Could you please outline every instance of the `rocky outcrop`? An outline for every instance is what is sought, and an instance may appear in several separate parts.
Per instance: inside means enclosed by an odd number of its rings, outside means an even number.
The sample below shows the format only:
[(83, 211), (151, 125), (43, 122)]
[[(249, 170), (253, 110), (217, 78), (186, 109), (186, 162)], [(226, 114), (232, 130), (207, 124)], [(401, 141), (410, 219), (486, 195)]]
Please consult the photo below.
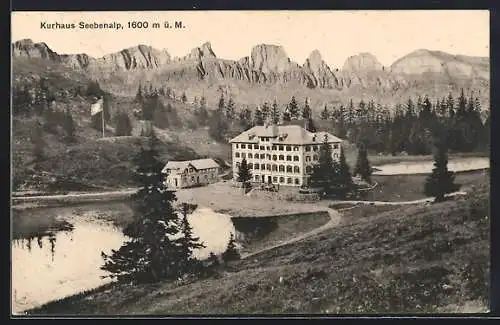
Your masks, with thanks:
[(96, 78), (114, 75), (118, 72), (123, 72), (124, 78), (129, 83), (137, 82), (146, 75), (151, 79), (167, 81), (181, 81), (183, 85), (193, 79), (213, 81), (218, 84), (242, 81), (251, 85), (255, 84), (282, 85), (293, 84), (299, 87), (314, 89), (327, 89), (345, 92), (392, 94), (399, 91), (415, 88), (424, 83), (435, 89), (449, 89), (450, 84), (454, 87), (472, 87), (487, 88), (489, 81), (489, 59), (463, 56), (455, 56), (441, 52), (425, 50), (417, 50), (396, 61), (390, 68), (384, 68), (374, 55), (367, 53), (361, 53), (348, 58), (340, 71), (331, 69), (326, 63), (318, 50), (313, 50), (302, 66), (290, 60), (283, 46), (263, 44), (252, 47), (250, 55), (236, 61), (217, 58), (209, 41), (193, 49), (184, 57), (172, 59), (167, 50), (159, 50), (143, 44), (97, 58), (93, 58), (85, 54), (61, 55), (53, 51), (44, 43), (35, 43), (30, 40), (21, 40), (12, 44), (13, 56), (44, 59), (61, 63), (74, 69), (84, 70)]
[(322, 58), (321, 54), (318, 50), (314, 50), (309, 56), (303, 66), (304, 73), (307, 79), (307, 86), (310, 88), (327, 88), (334, 89), (332, 88), (340, 89), (345, 86), (344, 80), (343, 80), (332, 72), (330, 68)]
[(360, 54), (349, 57), (344, 64), (342, 70), (346, 72), (359, 73), (363, 73), (375, 71), (382, 71), (384, 68), (378, 60), (373, 54), (369, 53), (360, 53)]
[(450, 79), (477, 78), (489, 79), (489, 63), (487, 58), (480, 58), (457, 55), (457, 56), (438, 51), (432, 51), (424, 49), (420, 49), (410, 53), (393, 63), (390, 70), (394, 74), (420, 75), (426, 73), (431, 73), (443, 75), (449, 77)]
[(12, 55), (14, 56), (32, 58), (39, 58), (54, 61), (61, 61), (59, 55), (55, 52), (50, 49), (46, 44), (42, 42), (38, 43), (34, 43), (31, 39), (24, 39), (15, 42), (12, 46)]

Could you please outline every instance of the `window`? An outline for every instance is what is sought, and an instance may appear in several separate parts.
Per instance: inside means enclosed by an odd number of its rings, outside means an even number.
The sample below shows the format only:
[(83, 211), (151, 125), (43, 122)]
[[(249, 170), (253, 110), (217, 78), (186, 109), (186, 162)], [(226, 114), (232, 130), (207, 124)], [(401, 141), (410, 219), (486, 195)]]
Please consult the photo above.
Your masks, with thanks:
[(292, 161), (292, 157), (289, 155), (286, 156), (286, 161)]
[(338, 143), (336, 143), (332, 145), (333, 150), (334, 149), (338, 149), (339, 146)]
[(284, 150), (284, 146), (283, 145), (279, 145), (279, 151), (283, 151)]
[(292, 184), (292, 178), (290, 177), (288, 178), (287, 179), (287, 184)]
[(277, 159), (277, 155), (273, 155), (272, 157), (273, 161), (276, 161)]
[(241, 156), (244, 160), (246, 158), (246, 154), (244, 153), (242, 153)]
[(294, 146), (293, 151), (299, 151), (299, 146)]
[(246, 149), (246, 145), (245, 144), (241, 144), (241, 149)]
[(266, 150), (270, 151), (272, 149), (270, 148), (272, 147), (268, 146), (267, 145)]
[(311, 161), (311, 157), (309, 156), (304, 157), (306, 158), (306, 160), (305, 158), (306, 162), (310, 162)]
[(286, 151), (291, 151), (292, 150), (291, 146), (286, 146)]
[(260, 154), (260, 159), (265, 159), (265, 154)]
[(251, 163), (248, 164), (249, 169), (253, 169), (253, 164)]
[(338, 158), (340, 156), (336, 153), (334, 153), (334, 158)]
[(259, 149), (259, 146), (256, 144), (254, 144), (253, 147), (255, 149)]
[(276, 145), (273, 145), (272, 148), (273, 151), (277, 150), (277, 149)]
[(261, 170), (265, 170), (266, 169), (266, 165), (265, 164), (261, 164)]
[(284, 159), (284, 155), (279, 155), (279, 160), (283, 161)]
[(319, 147), (320, 146), (317, 145), (313, 146), (313, 151), (318, 151)]
[(306, 152), (310, 152), (311, 150), (311, 146), (306, 146), (305, 149)]
[(266, 170), (271, 171), (271, 164), (267, 164), (266, 166)]
[(295, 161), (299, 161), (299, 155), (298, 157), (297, 155), (293, 157), (294, 162)]
[(273, 182), (276, 183), (278, 181), (278, 177), (274, 176), (273, 178)]
[(284, 172), (285, 170), (285, 166), (283, 165), (279, 165), (279, 172)]
[(273, 164), (272, 167), (272, 171), (274, 171), (274, 172), (278, 170), (278, 166), (275, 164)]
[(260, 150), (265, 150), (265, 146), (260, 146)]
[(237, 142), (235, 146), (236, 148), (237, 150), (239, 148), (239, 144)]
[(189, 173), (192, 173), (193, 172), (193, 168), (189, 168)]
[(252, 159), (253, 157), (252, 153), (249, 153), (248, 156), (249, 159)]
[(238, 152), (236, 152), (235, 155), (236, 158), (239, 158), (240, 157), (240, 153)]
[(300, 167), (298, 166), (294, 166), (294, 173), (300, 173)]
[(193, 176), (191, 176), (191, 182), (195, 182), (195, 177)]
[(318, 160), (318, 156), (316, 155), (313, 156), (313, 161), (317, 161)]
[(259, 165), (257, 162), (254, 167), (255, 170), (259, 170)]
[(240, 162), (237, 162), (236, 165), (237, 168), (241, 167), (240, 166)]
[(312, 172), (312, 167), (310, 166), (306, 166), (306, 172), (307, 174), (311, 174)]
[(295, 184), (298, 185), (300, 184), (300, 182), (299, 178), (295, 178)]
[(259, 179), (259, 175), (254, 175), (255, 182), (256, 181), (260, 180)]
[(287, 166), (286, 169), (287, 174), (288, 173), (292, 173), (293, 170), (292, 166)]
[(284, 183), (284, 177), (280, 177), (279, 180), (280, 183)]

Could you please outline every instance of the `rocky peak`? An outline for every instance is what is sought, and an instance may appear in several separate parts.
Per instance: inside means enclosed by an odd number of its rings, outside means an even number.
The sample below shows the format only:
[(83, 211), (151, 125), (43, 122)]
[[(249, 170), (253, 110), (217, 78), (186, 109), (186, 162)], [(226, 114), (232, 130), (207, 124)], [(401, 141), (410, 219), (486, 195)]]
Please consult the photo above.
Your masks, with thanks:
[(165, 50), (159, 50), (147, 45), (139, 44), (139, 45), (121, 50), (121, 51), (106, 55), (99, 60), (101, 64), (110, 65), (116, 68), (125, 70), (144, 69), (156, 69), (171, 61), (169, 53)]
[(15, 42), (12, 46), (12, 51), (14, 56), (26, 57), (33, 58), (39, 58), (57, 61), (59, 61), (59, 55), (53, 51), (49, 48), (47, 44), (42, 42), (38, 43), (33, 42), (31, 39), (23, 39)]
[(211, 44), (210, 42), (206, 42), (202, 44), (202, 45), (191, 50), (189, 54), (183, 58), (184, 60), (193, 61), (199, 61), (203, 59), (210, 59), (210, 58), (214, 59), (217, 57), (212, 49)]
[(345, 62), (343, 67), (343, 71), (350, 72), (355, 72), (353, 73), (359, 72), (378, 71), (383, 70), (383, 66), (374, 55), (370, 53), (365, 52), (349, 57)]
[(282, 73), (287, 71), (291, 66), (291, 62), (288, 56), (285, 51), (283, 46), (274, 45), (266, 44), (261, 44), (253, 47), (251, 51), (251, 69), (265, 73)]

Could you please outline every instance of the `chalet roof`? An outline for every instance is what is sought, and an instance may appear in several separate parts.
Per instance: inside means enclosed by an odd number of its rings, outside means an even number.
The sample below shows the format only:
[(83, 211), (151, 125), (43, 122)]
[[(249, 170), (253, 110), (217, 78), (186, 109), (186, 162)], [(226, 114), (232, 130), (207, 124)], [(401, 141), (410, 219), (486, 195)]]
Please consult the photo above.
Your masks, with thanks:
[(218, 168), (220, 167), (218, 163), (214, 160), (210, 158), (206, 158), (208, 159), (201, 159), (185, 161), (168, 161), (163, 170), (164, 172), (166, 169), (177, 170), (183, 170), (190, 166), (189, 165), (193, 166), (196, 170), (200, 170), (212, 168)]
[(296, 145), (311, 144), (318, 144), (323, 142), (325, 134), (327, 135), (330, 143), (338, 142), (342, 142), (343, 140), (327, 132), (319, 132), (313, 133), (298, 125), (289, 125), (255, 126), (230, 140), (230, 143), (259, 143), (259, 137), (271, 137), (271, 144), (292, 144)]

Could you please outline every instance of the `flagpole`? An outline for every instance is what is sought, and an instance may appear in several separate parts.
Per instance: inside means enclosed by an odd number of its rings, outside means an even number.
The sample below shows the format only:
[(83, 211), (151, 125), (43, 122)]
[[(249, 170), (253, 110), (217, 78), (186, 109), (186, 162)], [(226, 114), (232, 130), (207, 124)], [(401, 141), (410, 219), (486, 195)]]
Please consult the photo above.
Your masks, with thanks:
[(105, 136), (105, 131), (104, 114), (104, 110), (103, 97), (101, 97), (102, 103), (102, 110), (101, 114), (102, 118), (102, 135), (104, 139)]

